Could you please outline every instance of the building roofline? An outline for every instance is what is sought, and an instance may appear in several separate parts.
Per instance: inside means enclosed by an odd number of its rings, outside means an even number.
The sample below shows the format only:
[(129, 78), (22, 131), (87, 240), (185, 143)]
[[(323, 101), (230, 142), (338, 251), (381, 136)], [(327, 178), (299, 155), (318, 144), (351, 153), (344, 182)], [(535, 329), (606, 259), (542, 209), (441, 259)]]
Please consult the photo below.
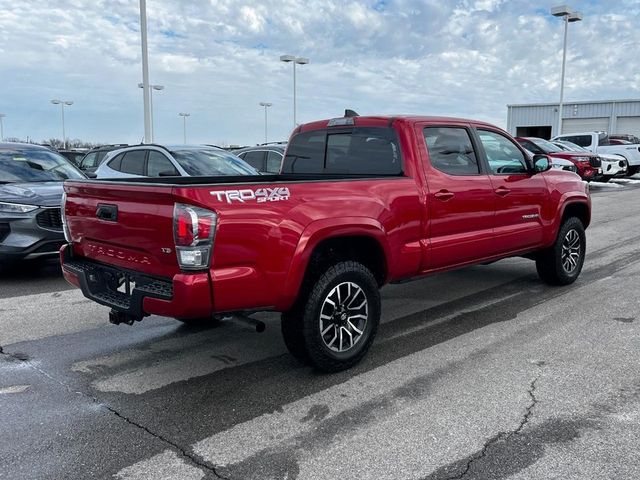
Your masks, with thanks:
[[(563, 104), (564, 106), (571, 105), (594, 104), (621, 103), (640, 103), (640, 97), (635, 99), (625, 99), (607, 100), (585, 101), (564, 101)], [(559, 104), (559, 102), (551, 102), (547, 103), (540, 103), (518, 104), (508, 104), (507, 106), (508, 108), (515, 107), (538, 107), (553, 106), (557, 107)]]

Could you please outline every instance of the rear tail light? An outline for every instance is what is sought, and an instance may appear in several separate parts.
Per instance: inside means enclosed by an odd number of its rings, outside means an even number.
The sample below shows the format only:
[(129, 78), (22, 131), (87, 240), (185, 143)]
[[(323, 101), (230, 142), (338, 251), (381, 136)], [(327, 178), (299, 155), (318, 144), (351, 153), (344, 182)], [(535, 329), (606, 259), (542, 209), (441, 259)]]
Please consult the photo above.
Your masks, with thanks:
[(66, 192), (63, 192), (60, 210), (63, 229), (64, 235), (65, 240), (69, 243), (73, 242), (72, 241), (69, 229), (66, 221), (66, 217), (65, 213), (67, 196), (66, 197)]
[(209, 268), (217, 221), (217, 214), (209, 210), (189, 205), (176, 203), (174, 207), (174, 238), (178, 262), (181, 268), (185, 270), (201, 270)]

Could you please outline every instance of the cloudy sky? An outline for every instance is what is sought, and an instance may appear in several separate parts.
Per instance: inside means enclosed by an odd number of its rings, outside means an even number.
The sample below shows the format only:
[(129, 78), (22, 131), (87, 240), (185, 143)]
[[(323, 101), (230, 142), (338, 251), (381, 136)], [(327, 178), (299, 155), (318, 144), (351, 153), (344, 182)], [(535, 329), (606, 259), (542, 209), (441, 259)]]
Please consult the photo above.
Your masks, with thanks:
[[(166, 88), (154, 96), (156, 142), (182, 142), (182, 124), (178, 112), (189, 112), (188, 139), (191, 143), (250, 144), (263, 141), (264, 116), (259, 101), (273, 102), (269, 112), (269, 140), (286, 139), (292, 127), (292, 66), (278, 61), (282, 53), (310, 57), (311, 63), (298, 68), (298, 122), (337, 116), (347, 107), (362, 113), (414, 113), (472, 117), (506, 125), (506, 104), (558, 101), (563, 25), (547, 11), (560, 1), (496, 0), (255, 0), (147, 0), (151, 81)], [(72, 99), (75, 103), (66, 112), (67, 136), (95, 142), (139, 142), (143, 135), (141, 76), (139, 12), (137, 0), (0, 0), (0, 113), (5, 113), (5, 136), (40, 139), (62, 136), (59, 108), (49, 103), (52, 98)], [(572, 7), (583, 12), (585, 21), (570, 25), (566, 99), (585, 100), (640, 97), (640, 0), (571, 0)]]

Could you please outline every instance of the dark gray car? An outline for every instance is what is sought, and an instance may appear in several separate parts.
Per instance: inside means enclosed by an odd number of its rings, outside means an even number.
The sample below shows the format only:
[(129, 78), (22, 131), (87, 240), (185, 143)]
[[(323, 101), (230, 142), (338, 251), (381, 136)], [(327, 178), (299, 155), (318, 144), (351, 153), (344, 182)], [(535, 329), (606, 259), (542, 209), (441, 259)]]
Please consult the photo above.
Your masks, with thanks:
[(286, 147), (286, 142), (277, 142), (279, 143), (265, 144), (253, 147), (249, 147), (234, 151), (234, 154), (241, 158), (250, 165), (262, 173), (275, 174), (279, 174)]
[(62, 184), (65, 179), (76, 179), (86, 177), (66, 159), (59, 154), (43, 147), (28, 144), (10, 143), (0, 143), (0, 265), (4, 265), (13, 260), (56, 254), (64, 241), (63, 229), (60, 209), (63, 192)]

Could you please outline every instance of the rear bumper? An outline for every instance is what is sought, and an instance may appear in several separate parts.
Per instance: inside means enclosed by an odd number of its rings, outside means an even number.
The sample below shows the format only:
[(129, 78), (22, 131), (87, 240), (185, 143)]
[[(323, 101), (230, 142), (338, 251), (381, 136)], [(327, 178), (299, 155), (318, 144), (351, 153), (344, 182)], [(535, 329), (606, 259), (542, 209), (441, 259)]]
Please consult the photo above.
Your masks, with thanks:
[[(139, 272), (124, 269), (92, 261), (85, 258), (74, 258), (69, 245), (64, 245), (60, 251), (63, 276), (68, 282), (81, 289), (85, 297), (114, 310), (138, 319), (148, 315), (157, 315), (178, 318), (193, 318), (209, 316), (213, 311), (209, 273), (175, 274), (172, 279), (151, 277)], [(125, 284), (131, 282), (132, 288), (127, 289)]]

